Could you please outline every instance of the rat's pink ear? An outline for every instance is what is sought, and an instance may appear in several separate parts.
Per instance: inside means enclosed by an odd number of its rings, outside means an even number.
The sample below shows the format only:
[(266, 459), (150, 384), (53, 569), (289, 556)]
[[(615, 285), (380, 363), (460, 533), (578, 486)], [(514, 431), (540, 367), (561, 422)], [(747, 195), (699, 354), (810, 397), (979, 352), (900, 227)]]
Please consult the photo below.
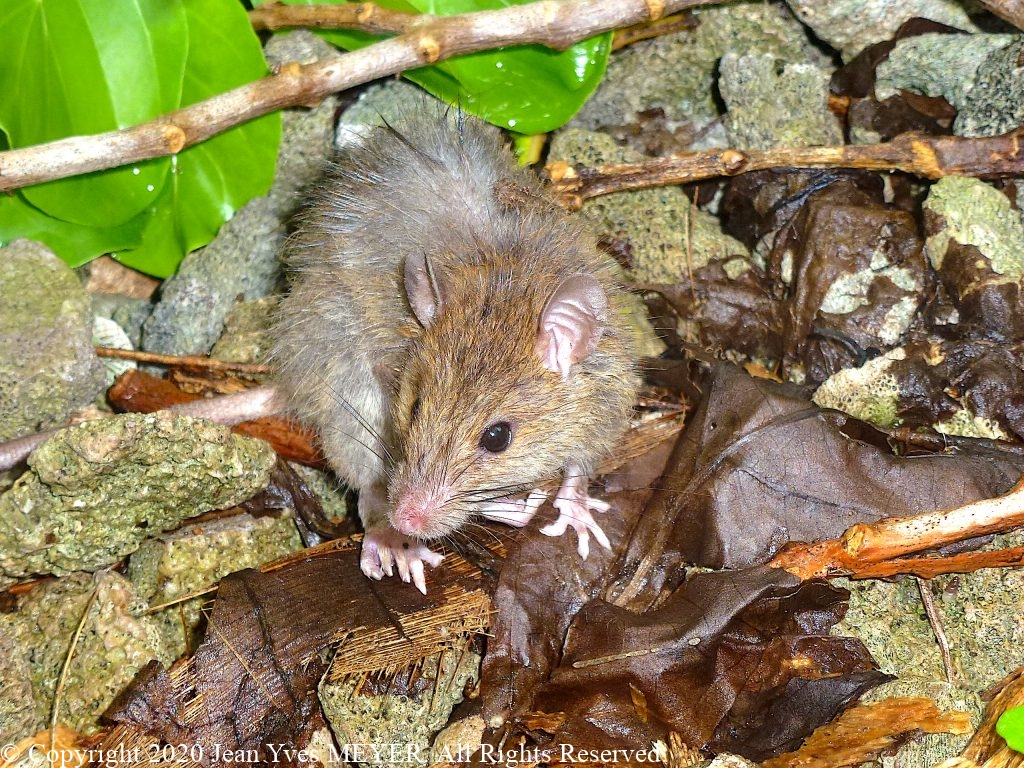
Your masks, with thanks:
[(426, 254), (416, 253), (407, 257), (405, 265), (404, 278), (405, 288), (409, 303), (416, 317), (424, 328), (428, 327), (439, 314), (444, 304), (441, 285), (435, 276), (430, 260)]
[(606, 294), (598, 281), (590, 275), (576, 275), (563, 281), (553, 292), (540, 316), (536, 348), (537, 353), (544, 367), (567, 379), (571, 365), (585, 359), (595, 350), (604, 330), (608, 306)]

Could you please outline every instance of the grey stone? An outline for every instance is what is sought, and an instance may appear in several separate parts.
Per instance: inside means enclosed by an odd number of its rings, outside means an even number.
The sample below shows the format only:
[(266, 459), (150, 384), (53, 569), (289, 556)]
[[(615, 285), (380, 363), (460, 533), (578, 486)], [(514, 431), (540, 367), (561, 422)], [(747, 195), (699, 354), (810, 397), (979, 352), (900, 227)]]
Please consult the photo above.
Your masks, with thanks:
[(354, 103), (341, 114), (338, 122), (335, 146), (342, 149), (351, 142), (358, 142), (369, 128), (398, 122), (403, 115), (422, 108), (424, 101), (441, 103), (418, 87), (401, 80), (390, 80), (367, 88)]
[(968, 137), (996, 136), (1024, 125), (1024, 38), (1018, 35), (1012, 43), (990, 53), (980, 65), (975, 75), (974, 86), (954, 123), (954, 133)]
[(725, 134), (713, 127), (719, 116), (719, 108), (713, 96), (719, 58), (728, 53), (768, 53), (792, 61), (806, 61), (825, 67), (829, 59), (811, 43), (804, 28), (784, 6), (757, 2), (733, 2), (719, 6), (696, 9), (694, 15), (698, 23), (695, 28), (637, 43), (615, 53), (597, 90), (570, 123), (570, 127), (593, 130), (634, 123), (639, 112), (656, 108), (663, 109), (669, 128), (686, 128), (695, 136), (703, 134), (693, 145), (694, 149), (726, 145)]
[(943, 34), (934, 33), (916, 36), (899, 41), (884, 61), (879, 64), (876, 74), (875, 95), (880, 99), (886, 99), (904, 89), (925, 95), (942, 97), (959, 110), (968, 105), (983, 63), (995, 52), (1006, 48), (1015, 38), (1010, 35), (984, 34)]
[(94, 421), (60, 431), (29, 456), (30, 469), (0, 499), (0, 578), (15, 579), (42, 573), (62, 575), (75, 570), (93, 570), (110, 564), (138, 548), (143, 539), (201, 513), (238, 504), (267, 486), (276, 459), (272, 449), (262, 441), (233, 434), (225, 427), (165, 412), (150, 414), (132, 414)]
[(767, 53), (750, 53), (740, 54), (729, 52), (721, 59), (719, 88), (728, 110), (725, 123), (731, 146), (743, 149), (769, 149), (777, 147), (800, 147), (841, 144), (843, 139), (840, 123), (828, 108), (830, 71), (811, 64), (785, 61)]
[(93, 321), (90, 297), (73, 271), (42, 244), (18, 239), (0, 250), (0, 337), (5, 341), (0, 347), (0, 442), (64, 424), (72, 413), (92, 402), (104, 388), (104, 370), (91, 345)]
[(277, 71), (286, 64), (291, 63), (308, 64), (339, 54), (339, 50), (310, 30), (300, 29), (291, 32), (275, 34), (270, 37), (264, 48), (264, 55), (271, 70)]
[(220, 360), (241, 363), (261, 363), (268, 348), (271, 317), (278, 303), (278, 297), (267, 297), (247, 302), (242, 302), (233, 306), (225, 321), (224, 332), (212, 349), (211, 356)]
[(869, 45), (890, 39), (903, 23), (914, 17), (926, 18), (970, 32), (978, 31), (959, 0), (787, 0), (788, 4), (802, 21), (822, 40), (841, 52), (843, 59), (848, 61)]
[(246, 204), (220, 231), (209, 245), (188, 255), (183, 261), (176, 274), (163, 283), (160, 300), (143, 326), (142, 345), (146, 351), (178, 355), (200, 355), (208, 352), (222, 332), (225, 317), (237, 298), (256, 299), (275, 291), (281, 276), (278, 254), (285, 237), (285, 227), (278, 210), (268, 197), (258, 197)]
[(141, 342), (143, 325), (152, 312), (154, 305), (149, 300), (137, 299), (116, 308), (110, 317), (125, 331), (133, 348), (137, 349), (141, 347)]

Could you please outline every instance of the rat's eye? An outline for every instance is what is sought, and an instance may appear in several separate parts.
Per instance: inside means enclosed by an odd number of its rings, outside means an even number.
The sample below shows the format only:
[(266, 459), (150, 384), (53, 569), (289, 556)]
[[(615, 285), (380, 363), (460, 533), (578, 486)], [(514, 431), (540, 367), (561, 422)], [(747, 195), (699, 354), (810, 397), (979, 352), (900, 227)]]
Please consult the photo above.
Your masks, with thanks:
[(413, 402), (410, 412), (410, 422), (415, 421), (420, 409), (420, 399), (418, 396)]
[(509, 446), (512, 440), (512, 430), (510, 424), (506, 422), (497, 422), (485, 428), (480, 438), (479, 445), (490, 453), (499, 453), (505, 451)]

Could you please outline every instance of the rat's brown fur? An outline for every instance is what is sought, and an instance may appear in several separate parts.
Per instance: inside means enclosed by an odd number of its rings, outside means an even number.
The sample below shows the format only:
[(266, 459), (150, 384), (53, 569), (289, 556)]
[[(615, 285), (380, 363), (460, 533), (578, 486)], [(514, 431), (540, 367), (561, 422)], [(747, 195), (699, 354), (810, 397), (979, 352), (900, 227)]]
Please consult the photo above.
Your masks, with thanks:
[[(598, 250), (594, 236), (556, 207), (534, 176), (517, 167), (494, 128), (426, 108), (394, 128), (381, 128), (329, 170), (287, 251), (296, 279), (277, 316), (273, 352), (280, 388), (289, 395), (294, 410), (317, 428), (331, 466), (372, 501), (359, 506), (365, 526), (380, 524), (386, 496), (392, 507), (401, 495), (417, 487), (447, 488), (450, 501), (423, 532), (424, 539), (445, 535), (463, 524), (479, 501), (504, 497), (535, 486), (573, 462), (588, 472), (623, 433), (636, 390), (633, 349), (624, 294), (617, 281), (615, 262)], [(598, 280), (608, 297), (608, 319), (595, 352), (573, 366), (567, 379), (543, 367), (535, 349), (539, 318), (548, 299), (565, 277), (589, 274)], [(427, 328), (420, 327), (405, 295), (404, 266), (410, 255), (426, 255), (444, 295), (442, 307)], [(478, 446), (483, 430), (499, 420), (513, 425), (513, 441), (504, 453), (492, 454)], [(510, 185), (525, 191), (517, 208), (497, 192)]]

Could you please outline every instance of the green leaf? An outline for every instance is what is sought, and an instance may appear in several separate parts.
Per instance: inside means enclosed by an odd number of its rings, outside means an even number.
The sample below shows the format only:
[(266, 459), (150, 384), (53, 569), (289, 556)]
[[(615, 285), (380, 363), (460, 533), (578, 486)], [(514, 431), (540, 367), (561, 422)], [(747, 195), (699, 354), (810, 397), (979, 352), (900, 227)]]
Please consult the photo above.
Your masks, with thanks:
[[(0, 0), (0, 29), (4, 29), (4, 44), (0, 46), (0, 146), (25, 146), (67, 136), (101, 132), (139, 123), (262, 77), (267, 72), (260, 45), (238, 0)], [(47, 243), (67, 263), (78, 265), (111, 250), (124, 262), (162, 278), (172, 273), (187, 252), (207, 243), (226, 220), (250, 198), (266, 192), (272, 182), (282, 125), (279, 112), (239, 126), (177, 155), (32, 187), (0, 202), (0, 241), (29, 236)]]
[[(171, 275), (184, 254), (209, 242), (223, 223), (251, 198), (267, 192), (273, 180), (277, 150), (281, 136), (281, 115), (274, 113), (233, 128), (179, 154), (174, 160), (170, 176), (138, 249), (114, 255), (123, 263), (161, 277)], [(235, 2), (210, 2), (202, 0), (186, 0), (190, 45), (184, 81), (183, 102), (189, 104), (257, 79), (267, 73), (259, 44), (242, 6)]]
[(0, 245), (4, 245), (17, 238), (28, 238), (42, 242), (73, 267), (81, 266), (95, 256), (113, 249), (134, 247), (139, 244), (147, 217), (144, 213), (122, 224), (97, 228), (59, 221), (36, 209), (19, 194), (9, 195), (0, 195)]
[(121, 249), (114, 249), (112, 256), (118, 261), (130, 267), (163, 279), (173, 274), (186, 252), (182, 244), (183, 238), (178, 226), (178, 218), (173, 200), (175, 183), (173, 175), (154, 207), (140, 217), (144, 219), (139, 241)]
[[(162, 0), (5, 0), (0, 6), (0, 29), (4, 29), (4, 44), (0, 46), (0, 126), (8, 135), (11, 146), (22, 147), (70, 136), (97, 133), (144, 122), (179, 105), (188, 42), (184, 12), (179, 3)], [(155, 200), (162, 188), (170, 163), (163, 158), (119, 169), (37, 185), (22, 192), (34, 206), (60, 219), (96, 227), (114, 226), (136, 216)]]
[(1017, 707), (1005, 711), (998, 719), (996, 725), (996, 731), (1006, 742), (1009, 747), (1017, 752), (1024, 753), (1024, 707)]
[[(583, 41), (560, 53), (536, 44), (464, 55), (443, 61), (432, 67), (412, 70), (403, 75), (445, 101), (458, 104), (467, 111), (493, 123), (523, 134), (544, 133), (560, 127), (576, 113), (597, 86), (606, 68), (611, 42), (611, 32)], [(525, 4), (531, 0), (380, 0), (379, 5), (394, 10), (446, 15)], [(319, 32), (329, 42), (350, 50), (375, 42), (376, 38), (361, 32), (345, 31)], [(313, 4), (321, 0), (285, 0), (286, 4)]]

